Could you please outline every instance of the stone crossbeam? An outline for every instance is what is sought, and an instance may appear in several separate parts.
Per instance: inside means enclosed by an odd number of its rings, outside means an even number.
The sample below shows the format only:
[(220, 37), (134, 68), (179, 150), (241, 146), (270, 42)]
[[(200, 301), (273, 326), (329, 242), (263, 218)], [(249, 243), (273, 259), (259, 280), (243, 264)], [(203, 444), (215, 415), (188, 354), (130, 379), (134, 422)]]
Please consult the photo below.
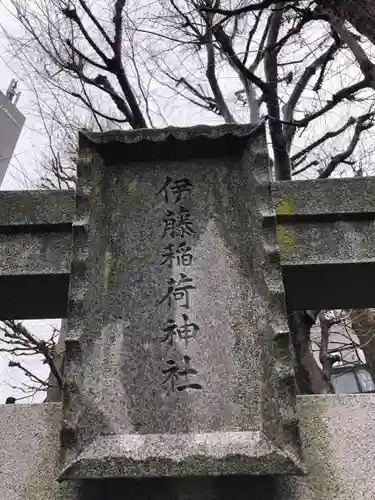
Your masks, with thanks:
[(68, 292), (71, 248), (71, 232), (75, 203), (73, 191), (2, 191), (0, 195), (0, 318), (5, 319), (35, 319), (64, 317), (66, 313)]
[[(281, 252), (281, 262), (288, 309), (321, 308), (361, 308), (374, 306), (373, 285), (375, 278), (375, 178), (359, 179), (341, 179), (283, 182), (272, 183), (272, 192), (277, 220), (277, 237)], [(74, 191), (2, 191), (0, 197), (0, 319), (35, 319), (65, 317), (68, 293), (71, 249), (71, 231), (75, 208)]]
[(272, 183), (272, 190), (275, 210), (277, 215), (277, 236), (281, 254), (281, 262), (287, 303), (290, 310), (312, 309), (359, 308), (375, 307), (374, 291), (375, 275), (375, 177), (368, 178), (317, 180)]

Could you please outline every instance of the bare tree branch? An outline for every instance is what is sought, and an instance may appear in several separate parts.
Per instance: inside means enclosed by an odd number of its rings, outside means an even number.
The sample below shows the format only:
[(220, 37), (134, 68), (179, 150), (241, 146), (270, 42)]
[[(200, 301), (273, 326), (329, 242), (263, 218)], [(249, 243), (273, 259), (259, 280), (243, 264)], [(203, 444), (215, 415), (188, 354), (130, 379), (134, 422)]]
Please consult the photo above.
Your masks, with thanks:
[(21, 338), (25, 338), (29, 341), (31, 345), (35, 347), (36, 351), (44, 356), (44, 358), (48, 364), (51, 371), (55, 377), (60, 387), (62, 387), (62, 380), (60, 375), (57, 371), (53, 361), (53, 357), (51, 355), (50, 350), (46, 342), (42, 340), (39, 340), (29, 332), (23, 324), (12, 320), (7, 320), (3, 323), (14, 332), (18, 334)]
[(269, 15), (259, 43), (258, 45), (258, 49), (255, 57), (252, 63), (249, 67), (250, 72), (255, 72), (260, 64), (264, 57), (265, 51), (265, 46), (267, 38), (270, 28), (272, 19), (272, 15)]
[(375, 309), (366, 309), (362, 310), (354, 309), (349, 312), (349, 317), (351, 321), (351, 326), (355, 334), (359, 340), (359, 346), (364, 352), (370, 373), (375, 382)]
[(48, 385), (49, 384), (45, 381), (44, 381), (38, 377), (25, 367), (19, 362), (11, 361), (9, 361), (9, 367), (17, 367), (23, 371), (30, 379), (35, 381), (41, 384), (42, 386), (47, 387)]
[(300, 151), (291, 157), (292, 169), (296, 168), (299, 164), (298, 160), (303, 160), (309, 152), (315, 149), (329, 139), (333, 138), (339, 135), (343, 132), (350, 126), (356, 123), (356, 118), (350, 117), (348, 121), (340, 128), (334, 131), (330, 131), (326, 133), (318, 139), (310, 144), (305, 148)]
[(212, 91), (219, 111), (221, 115), (224, 119), (226, 123), (236, 123), (226, 103), (217, 80), (216, 75), (215, 54), (213, 45), (212, 22), (212, 14), (208, 14), (205, 19), (207, 25), (207, 29), (205, 37), (205, 42), (207, 53), (207, 58), (206, 75)]
[(118, 123), (126, 123), (129, 121), (125, 118), (121, 119), (120, 118), (112, 117), (101, 112), (95, 108), (94, 107), (90, 101), (84, 99), (81, 95), (74, 92), (71, 92), (71, 96), (75, 97), (83, 102), (87, 108), (91, 109), (94, 115), (97, 115), (110, 121)]
[(81, 5), (85, 12), (89, 17), (90, 19), (97, 28), (109, 45), (112, 46), (113, 43), (110, 38), (106, 31), (104, 29), (102, 25), (98, 20), (93, 14), (91, 10), (88, 6), (85, 0), (79, 0), (80, 5)]
[(370, 87), (372, 87), (375, 91), (375, 66), (370, 60), (354, 36), (345, 26), (345, 21), (342, 19), (334, 15), (332, 12), (326, 11), (328, 14), (328, 19), (331, 25), (341, 38), (343, 42), (345, 42), (353, 54), (358, 63), (359, 66)]
[(296, 176), (306, 171), (312, 169), (310, 168), (315, 167), (320, 164), (319, 163), (317, 160), (313, 160), (305, 165), (299, 169), (296, 169), (292, 171), (292, 175), (295, 176)]
[(127, 121), (131, 124), (133, 124), (133, 115), (126, 101), (118, 94), (110, 83), (107, 77), (104, 75), (99, 74), (94, 78), (90, 78), (82, 73), (77, 71), (78, 77), (85, 82), (107, 93), (112, 99), (116, 105), (120, 112), (122, 112), (125, 116)]
[(242, 74), (252, 83), (256, 85), (261, 89), (263, 93), (268, 94), (269, 92), (269, 88), (267, 84), (247, 68), (241, 61), (235, 52), (233, 48), (231, 39), (224, 31), (220, 25), (214, 31), (215, 37), (228, 59), (228, 62)]
[(255, 21), (251, 28), (249, 32), (243, 57), (242, 62), (245, 65), (247, 61), (249, 53), (250, 46), (254, 36), (258, 28), (263, 12), (263, 10), (261, 10), (256, 14), (255, 19)]
[[(338, 48), (336, 41), (327, 50), (313, 61), (305, 70), (296, 84), (292, 93), (283, 110), (283, 117), (285, 122), (292, 122), (295, 108), (309, 81), (314, 75), (317, 69), (325, 63), (328, 57), (332, 57)], [(291, 146), (292, 139), (296, 129), (296, 126), (289, 125), (289, 126), (284, 127), (284, 130), (289, 150)]]
[(213, 7), (201, 6), (200, 10), (204, 12), (210, 12), (223, 15), (229, 18), (234, 16), (238, 16), (246, 13), (266, 9), (277, 3), (277, 0), (264, 0), (257, 3), (253, 3), (237, 9), (230, 10)]
[[(338, 165), (346, 160), (351, 156), (355, 149), (359, 141), (361, 132), (367, 130), (373, 126), (373, 118), (375, 113), (369, 113), (358, 118), (355, 128), (353, 136), (347, 149), (334, 156), (325, 168), (319, 175), (319, 178), (328, 178), (333, 172)], [(372, 120), (369, 123), (368, 120)]]
[[(218, 116), (218, 109), (214, 98), (210, 96), (206, 96), (203, 92), (198, 90), (192, 85), (184, 78), (178, 78), (171, 73), (168, 73), (168, 77), (176, 84), (175, 87), (168, 84), (163, 84), (168, 88), (176, 92), (177, 94), (196, 106), (203, 109), (212, 112)], [(200, 102), (187, 96), (178, 90), (177, 87), (182, 85), (195, 96), (203, 102)], [(159, 69), (165, 74), (167, 73), (163, 70)], [(158, 81), (157, 76), (153, 77)]]
[(183, 84), (189, 91), (199, 99), (200, 99), (208, 105), (203, 108), (211, 110), (218, 114), (218, 107), (214, 97), (208, 96), (207, 96), (201, 91), (200, 91), (193, 86), (189, 81), (182, 77), (182, 78), (178, 79), (172, 76), (170, 77), (176, 82), (176, 86)]
[(340, 90), (334, 94), (330, 100), (322, 107), (319, 110), (308, 115), (304, 118), (299, 120), (295, 120), (291, 123), (298, 127), (303, 127), (307, 126), (310, 122), (326, 113), (332, 109), (338, 104), (346, 99), (353, 97), (355, 93), (370, 86), (365, 78), (359, 82)]
[(282, 37), (278, 40), (272, 48), (280, 50), (293, 36), (300, 34), (301, 31), (305, 25), (313, 19), (313, 13), (309, 10), (305, 10), (307, 11), (304, 11), (302, 16), (299, 20), (297, 24), (292, 28)]
[(268, 116), (273, 118), (269, 122), (270, 133), (274, 154), (274, 159), (275, 177), (279, 180), (287, 180), (291, 178), (291, 170), (286, 139), (284, 133), (280, 120), (280, 110), (277, 89), (278, 82), (277, 67), (277, 51), (275, 47), (278, 37), (282, 19), (282, 9), (286, 2), (280, 2), (275, 5), (272, 15), (268, 36), (266, 51), (264, 59), (264, 67), (268, 88), (265, 94), (265, 98), (267, 106)]
[(108, 71), (107, 66), (101, 64), (88, 57), (75, 47), (74, 46), (71, 40), (67, 39), (66, 40), (66, 44), (71, 48), (74, 53), (78, 55), (78, 56), (82, 61), (86, 61), (89, 64), (99, 69), (106, 71)]
[(313, 88), (314, 91), (317, 92), (321, 90), (324, 79), (326, 69), (329, 62), (333, 60), (336, 52), (340, 44), (333, 44), (328, 51), (327, 51), (325, 60), (323, 62), (320, 67), (320, 73), (318, 78)]
[(64, 8), (66, 9), (62, 9), (63, 14), (69, 19), (70, 19), (76, 23), (84, 37), (90, 45), (102, 60), (107, 64), (109, 60), (107, 56), (104, 53), (94, 41), (84, 26), (75, 8), (72, 9), (68, 7)]
[[(258, 122), (260, 119), (260, 107), (265, 98), (265, 93), (258, 100), (256, 90), (252, 82), (247, 79), (237, 66), (235, 69), (238, 74), (243, 86), (250, 112), (250, 123)], [(273, 16), (269, 15), (260, 40), (255, 58), (249, 67), (249, 71), (253, 73), (257, 70), (264, 57), (265, 52), (264, 49), (272, 17)], [(249, 47), (247, 44), (245, 55), (249, 52)], [(260, 19), (261, 11), (256, 19)], [(251, 39), (255, 34), (251, 33)], [(258, 25), (256, 22), (254, 26)]]
[(116, 57), (120, 54), (121, 50), (122, 38), (122, 21), (123, 19), (122, 14), (126, 1), (127, 0), (116, 0), (115, 7), (115, 12), (113, 20), (114, 25), (115, 29), (115, 35), (113, 45), (114, 52)]

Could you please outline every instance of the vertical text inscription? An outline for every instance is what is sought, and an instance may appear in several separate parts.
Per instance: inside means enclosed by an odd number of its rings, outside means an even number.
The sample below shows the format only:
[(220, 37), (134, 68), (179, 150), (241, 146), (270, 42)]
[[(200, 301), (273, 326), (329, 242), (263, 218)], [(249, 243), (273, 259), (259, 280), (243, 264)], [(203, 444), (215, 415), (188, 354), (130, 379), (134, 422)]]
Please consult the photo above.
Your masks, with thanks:
[[(191, 295), (196, 289), (193, 279), (185, 272), (179, 272), (179, 279), (170, 278), (167, 280), (165, 292), (156, 305), (167, 304), (170, 310), (174, 304), (177, 309), (177, 314), (180, 318), (179, 311), (181, 307), (181, 320), (176, 320), (171, 318), (167, 320), (161, 333), (160, 342), (164, 345), (166, 358), (165, 363), (166, 367), (161, 370), (164, 377), (161, 383), (168, 393), (180, 392), (188, 389), (195, 390), (203, 389), (202, 385), (197, 382), (198, 372), (192, 365), (192, 359), (188, 353), (190, 341), (195, 340), (200, 330), (199, 325), (189, 320), (187, 312), (191, 306)], [(183, 198), (192, 192), (193, 186), (190, 180), (185, 178), (175, 180), (167, 176), (161, 188), (157, 191), (156, 196), (163, 196), (165, 203), (169, 205), (164, 212), (162, 238), (167, 241), (162, 253), (160, 264), (172, 269), (174, 266), (188, 268), (192, 266), (194, 260), (191, 247), (188, 240), (191, 235), (195, 234), (194, 223), (190, 210), (183, 205)], [(181, 360), (177, 360), (171, 353), (177, 347), (182, 348), (184, 352)]]

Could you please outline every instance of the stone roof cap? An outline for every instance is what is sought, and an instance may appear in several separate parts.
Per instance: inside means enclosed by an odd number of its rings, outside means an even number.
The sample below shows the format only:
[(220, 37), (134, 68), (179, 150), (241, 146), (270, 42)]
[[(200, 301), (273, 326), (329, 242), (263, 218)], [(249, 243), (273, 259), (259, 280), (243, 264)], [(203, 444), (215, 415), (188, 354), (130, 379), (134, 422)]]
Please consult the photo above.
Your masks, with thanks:
[(146, 160), (170, 158), (187, 158), (197, 156), (211, 156), (234, 155), (243, 149), (244, 142), (261, 136), (265, 137), (264, 121), (256, 124), (239, 125), (235, 124), (227, 124), (215, 126), (201, 125), (183, 128), (177, 127), (169, 127), (162, 129), (119, 130), (104, 132), (96, 132), (80, 131), (80, 149), (93, 149), (108, 162), (115, 163), (120, 160), (124, 162), (124, 155), (129, 159)]

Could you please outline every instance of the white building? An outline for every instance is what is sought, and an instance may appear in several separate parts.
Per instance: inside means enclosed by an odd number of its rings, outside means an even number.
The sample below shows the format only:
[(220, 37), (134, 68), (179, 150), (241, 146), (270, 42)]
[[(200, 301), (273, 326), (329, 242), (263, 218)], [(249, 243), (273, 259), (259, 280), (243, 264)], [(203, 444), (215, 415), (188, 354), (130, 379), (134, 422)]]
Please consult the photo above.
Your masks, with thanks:
[(16, 106), (20, 93), (16, 91), (17, 82), (13, 79), (5, 95), (0, 90), (0, 185), (1, 185), (19, 137), (26, 118), (21, 113)]

